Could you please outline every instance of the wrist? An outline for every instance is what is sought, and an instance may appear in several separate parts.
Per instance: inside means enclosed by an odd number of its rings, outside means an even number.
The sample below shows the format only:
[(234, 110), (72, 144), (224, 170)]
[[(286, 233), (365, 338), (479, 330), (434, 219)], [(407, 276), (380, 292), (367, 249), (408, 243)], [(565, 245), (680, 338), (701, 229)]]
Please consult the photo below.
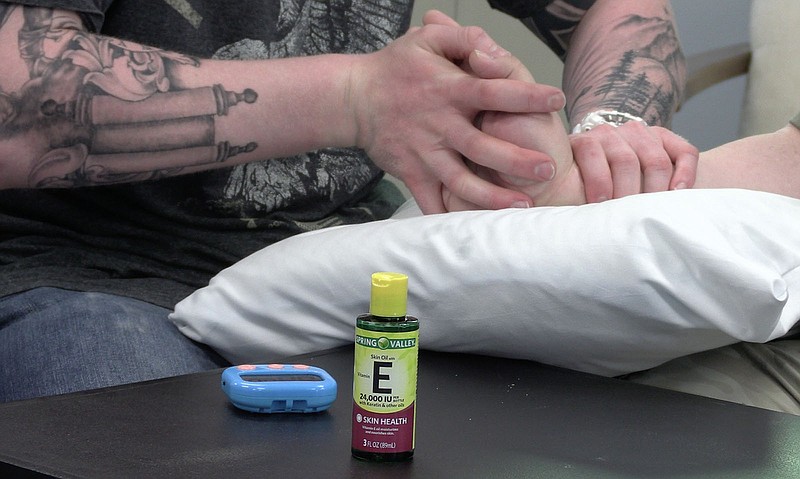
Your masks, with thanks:
[(346, 79), (346, 85), (343, 90), (344, 94), (342, 111), (346, 112), (346, 117), (341, 128), (346, 129), (347, 138), (351, 142), (347, 145), (369, 150), (373, 139), (374, 117), (378, 115), (377, 99), (385, 88), (386, 78), (381, 77), (380, 72), (376, 73), (376, 53), (368, 53), (367, 54), (349, 55)]
[(579, 205), (586, 204), (586, 198), (584, 182), (579, 169), (576, 163), (572, 162), (566, 167), (566, 171), (559, 173), (559, 177), (554, 184), (549, 187), (546, 193), (535, 199), (536, 206), (558, 206)]
[(596, 127), (602, 125), (609, 125), (614, 127), (618, 127), (625, 123), (633, 121), (647, 126), (647, 123), (640, 117), (616, 110), (595, 110), (585, 115), (572, 129), (572, 134), (587, 132)]
[(360, 109), (363, 102), (363, 77), (362, 55), (332, 54), (326, 55), (330, 68), (325, 72), (318, 72), (322, 75), (328, 76), (330, 83), (326, 86), (332, 94), (330, 98), (331, 103), (325, 123), (322, 127), (329, 136), (326, 146), (339, 147), (346, 147), (359, 146), (359, 129)]

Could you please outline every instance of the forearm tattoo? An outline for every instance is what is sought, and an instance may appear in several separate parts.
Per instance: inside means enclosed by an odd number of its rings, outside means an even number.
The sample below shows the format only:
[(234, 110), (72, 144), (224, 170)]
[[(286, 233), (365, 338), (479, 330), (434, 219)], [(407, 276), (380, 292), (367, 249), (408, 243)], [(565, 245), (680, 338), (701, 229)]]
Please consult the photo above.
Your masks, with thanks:
[(28, 187), (67, 187), (147, 180), (174, 175), (190, 168), (226, 160), (245, 151), (253, 151), (257, 144), (234, 145), (216, 139), (215, 128), (216, 119), (242, 103), (254, 103), (258, 97), (254, 91), (231, 92), (220, 85), (189, 89), (174, 88), (172, 71), (176, 65), (198, 66), (200, 61), (191, 57), (84, 32), (75, 17), (45, 9), (0, 5), (0, 11), (5, 27), (14, 9), (22, 8), (24, 21), (18, 34), (19, 54), (27, 68), (28, 78), (21, 87), (12, 91), (0, 91), (0, 152), (25, 152), (20, 161), (29, 166), (26, 172)]
[[(568, 98), (566, 114), (573, 124), (581, 119), (576, 117), (593, 110), (610, 109), (622, 111), (641, 117), (652, 125), (667, 125), (682, 98), (685, 81), (684, 58), (676, 32), (668, 11), (664, 11), (664, 17), (644, 17), (637, 15), (628, 15), (610, 27), (613, 37), (623, 39), (634, 38), (638, 41), (636, 49), (616, 52), (618, 60), (605, 70), (596, 70), (591, 67), (599, 63), (598, 59), (609, 57), (609, 41), (599, 41), (587, 51), (571, 53), (579, 56), (573, 72), (573, 78), (566, 78), (564, 87)], [(543, 40), (560, 58), (565, 59), (575, 30), (587, 10), (594, 4), (594, 0), (556, 0), (537, 16), (523, 19), (523, 23)]]

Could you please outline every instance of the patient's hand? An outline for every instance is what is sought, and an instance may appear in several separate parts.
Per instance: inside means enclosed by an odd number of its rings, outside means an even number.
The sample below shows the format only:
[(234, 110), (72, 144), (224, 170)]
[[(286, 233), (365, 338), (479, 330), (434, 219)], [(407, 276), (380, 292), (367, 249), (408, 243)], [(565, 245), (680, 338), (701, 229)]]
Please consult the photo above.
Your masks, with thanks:
[[(585, 194), (580, 173), (573, 159), (571, 146), (564, 126), (559, 116), (554, 113), (519, 114), (498, 112), (485, 112), (480, 120), (482, 130), (500, 139), (512, 142), (521, 147), (545, 153), (552, 157), (556, 165), (555, 177), (551, 180), (544, 182), (509, 176), (465, 160), (470, 167), (481, 177), (501, 186), (524, 192), (532, 198), (534, 206), (580, 204), (585, 203)], [(533, 82), (533, 77), (519, 60), (510, 55), (497, 58), (491, 58), (474, 52), (467, 67), (479, 76), (486, 78), (504, 77)], [(476, 205), (464, 201), (445, 190), (443, 196), (445, 207), (450, 211), (470, 209), (477, 209)]]

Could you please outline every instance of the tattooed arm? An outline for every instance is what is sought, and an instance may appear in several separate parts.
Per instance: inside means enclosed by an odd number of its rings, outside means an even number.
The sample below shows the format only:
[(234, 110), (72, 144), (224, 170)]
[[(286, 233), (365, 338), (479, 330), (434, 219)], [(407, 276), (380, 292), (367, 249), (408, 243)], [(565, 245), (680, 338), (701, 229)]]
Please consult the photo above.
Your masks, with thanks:
[(560, 91), (509, 80), (482, 80), (468, 75), (452, 63), (478, 49), (491, 52), (495, 45), (481, 29), (435, 26), (417, 29), (378, 52), (362, 55), (324, 55), (276, 60), (242, 61), (204, 60), (86, 32), (76, 14), (66, 11), (23, 7), (0, 3), (0, 62), (0, 188), (68, 187), (137, 181), (296, 154), (323, 147), (357, 146), (366, 150), (378, 165), (405, 181), (426, 212), (442, 212), (441, 189), (443, 184), (467, 199), (490, 209), (531, 202), (527, 195), (491, 184), (475, 176), (460, 160), (462, 154), (482, 159), (497, 170), (530, 178), (536, 165), (550, 161), (545, 155), (523, 149), (480, 132), (471, 122), (480, 110), (521, 111), (562, 107), (557, 104), (541, 105), (542, 92), (563, 99)]
[[(701, 153), (702, 161), (698, 162), (695, 186), (699, 188), (738, 188), (775, 193), (800, 199), (800, 113), (788, 125), (772, 133), (744, 138)], [(575, 205), (587, 203), (584, 175), (577, 170), (569, 146), (569, 140), (559, 120), (552, 113), (517, 114), (485, 112), (481, 128), (492, 134), (530, 149), (545, 149), (557, 162), (557, 175), (549, 182), (525, 182), (467, 162), (480, 175), (506, 187), (519, 189), (533, 198), (536, 205)], [(488, 78), (514, 78), (524, 81), (535, 81), (522, 63), (510, 56), (494, 62), (487, 62), (483, 56), (473, 55), (465, 67), (474, 74)], [(451, 195), (444, 190), (445, 205), (450, 210), (474, 209), (477, 207)], [(455, 21), (441, 12), (431, 11), (423, 17), (424, 22), (448, 25), (458, 25)]]
[(668, 125), (682, 95), (685, 82), (685, 64), (667, 1), (615, 0), (599, 0), (588, 10), (578, 26), (569, 36), (569, 49), (565, 57), (564, 88), (570, 99), (566, 110), (572, 126), (590, 111), (600, 109), (615, 109), (639, 116), (652, 125)]
[(571, 128), (580, 122), (587, 113), (599, 110), (615, 110), (643, 118), (652, 127), (646, 128), (635, 122), (629, 122), (617, 129), (605, 125), (570, 137), (575, 157), (585, 181), (587, 198), (592, 202), (635, 193), (693, 186), (697, 164), (697, 150), (687, 142), (666, 129), (681, 99), (685, 82), (684, 60), (674, 25), (673, 14), (668, 0), (554, 0), (534, 14), (521, 20), (565, 60), (563, 87), (568, 100), (566, 112)]

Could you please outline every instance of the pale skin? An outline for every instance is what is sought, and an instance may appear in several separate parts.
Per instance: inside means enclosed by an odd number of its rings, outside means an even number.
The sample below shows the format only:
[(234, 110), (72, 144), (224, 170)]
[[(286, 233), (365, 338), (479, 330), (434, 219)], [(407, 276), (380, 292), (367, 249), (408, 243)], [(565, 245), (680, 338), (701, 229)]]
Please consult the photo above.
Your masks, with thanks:
[[(523, 178), (488, 169), (467, 160), (467, 164), (481, 177), (502, 186), (523, 191), (529, 195), (536, 206), (578, 204), (596, 201), (590, 194), (585, 166), (580, 164), (576, 154), (586, 142), (585, 138), (605, 138), (606, 142), (624, 150), (627, 143), (615, 143), (608, 139), (616, 138), (618, 128), (607, 126), (597, 127), (598, 131), (568, 136), (558, 116), (552, 113), (508, 114), (501, 112), (485, 112), (482, 118), (481, 127), (483, 131), (525, 147), (545, 152), (555, 160), (556, 174), (550, 182), (533, 182)], [(489, 78), (507, 78), (533, 82), (534, 78), (519, 60), (509, 54), (492, 59), (480, 54), (472, 54), (464, 68), (474, 74)], [(697, 150), (682, 138), (665, 128), (656, 126), (646, 127), (638, 123), (626, 125), (626, 130), (636, 138), (644, 138), (643, 143), (652, 142), (649, 147), (660, 152), (673, 151), (685, 156), (698, 157)], [(644, 162), (622, 175), (627, 179), (634, 176), (640, 180), (627, 182), (636, 185), (636, 189), (627, 189), (621, 196), (643, 192), (667, 190), (664, 185), (653, 190), (648, 187), (646, 177), (654, 172), (647, 169)], [(445, 189), (442, 193), (447, 211), (479, 209), (478, 205), (471, 203)], [(456, 26), (457, 22), (440, 12), (431, 10), (424, 18), (424, 23)], [(590, 179), (593, 172), (589, 170), (588, 175)], [(676, 164), (675, 175), (679, 168)], [(580, 137), (577, 141), (573, 137)]]
[[(569, 136), (573, 156), (585, 186), (585, 197), (591, 203), (638, 193), (693, 187), (699, 153), (691, 144), (666, 128), (682, 96), (685, 79), (684, 61), (674, 24), (670, 3), (666, 0), (599, 0), (592, 2), (581, 0), (554, 0), (545, 10), (523, 22), (561, 56), (565, 63), (563, 88), (567, 99), (566, 114), (572, 127), (588, 113), (600, 109), (619, 110), (645, 119), (650, 126), (646, 128), (638, 123), (629, 123), (617, 128), (599, 128)], [(512, 184), (532, 193), (558, 190), (559, 180), (576, 173), (571, 166), (565, 171), (559, 170), (560, 158), (554, 158), (556, 168), (550, 182), (534, 181), (502, 172), (476, 169), (478, 175), (485, 178), (497, 177), (515, 180)], [(440, 12), (432, 11), (425, 14), (424, 23), (457, 26), (456, 22)], [(496, 66), (488, 66), (478, 75), (488, 78), (513, 78)], [(443, 185), (443, 196), (458, 195), (457, 207), (479, 207)], [(532, 145), (528, 147), (547, 153), (553, 146)], [(502, 133), (502, 137), (514, 141), (513, 128)], [(500, 130), (489, 127), (485, 131), (497, 135)], [(534, 196), (531, 205), (542, 201)], [(498, 120), (497, 127), (504, 129), (500, 124), (508, 120)], [(541, 110), (543, 118), (552, 112)], [(523, 136), (517, 143), (526, 144)], [(555, 125), (551, 117), (547, 124)], [(499, 50), (494, 56), (503, 56)]]
[[(800, 199), (800, 130), (791, 123), (775, 132), (743, 138), (700, 153), (694, 188), (736, 188), (768, 192)], [(574, 146), (555, 114), (510, 114), (493, 112), (485, 115), (481, 126), (483, 130), (526, 147), (546, 151), (556, 160), (558, 175), (548, 183), (536, 183), (491, 171), (474, 164), (470, 165), (478, 174), (498, 184), (523, 191), (531, 197), (537, 206), (581, 205), (589, 202), (583, 176), (573, 157)], [(499, 75), (527, 81), (534, 81), (532, 76), (518, 60), (509, 56), (491, 62), (481, 55), (472, 55), (469, 60), (469, 69), (480, 75), (492, 76)], [(477, 209), (472, 205), (445, 191), (445, 203), (449, 210)], [(664, 130), (661, 136), (664, 141), (681, 141), (675, 134)], [(597, 129), (614, 130), (613, 126), (603, 125)], [(646, 130), (642, 125), (635, 125), (640, 130)], [(646, 191), (640, 187), (639, 194)]]
[[(381, 168), (403, 180), (427, 213), (444, 211), (441, 194), (443, 185), (468, 201), (489, 209), (530, 205), (530, 197), (518, 191), (498, 186), (474, 174), (460, 159), (464, 156), (491, 169), (536, 181), (547, 181), (553, 172), (537, 178), (535, 166), (552, 161), (548, 156), (490, 136), (472, 125), (474, 117), (482, 110), (515, 112), (554, 111), (564, 107), (564, 94), (555, 87), (508, 79), (480, 79), (454, 65), (479, 49), (490, 56), (499, 48), (481, 28), (431, 24), (405, 35), (378, 52), (361, 55), (331, 55), (273, 60), (243, 61), (202, 60), (88, 33), (74, 12), (24, 7), (0, 3), (0, 122), (0, 188), (70, 187), (145, 180), (297, 154), (320, 148), (356, 146), (364, 149)], [(183, 112), (198, 105), (195, 96), (213, 107), (214, 97), (231, 99), (229, 109), (208, 112), (206, 123), (191, 123), (192, 113)], [(113, 125), (126, 115), (143, 116), (147, 135), (133, 129), (105, 128), (97, 120)], [(144, 106), (150, 98), (160, 105), (183, 104), (179, 107), (144, 108), (132, 115), (131, 101)], [(139, 156), (129, 153), (130, 143), (152, 149)], [(208, 152), (209, 161), (195, 161), (194, 148)], [(158, 141), (173, 141), (168, 150), (159, 150)], [(190, 95), (190, 101), (181, 101), (180, 95)], [(211, 130), (211, 143), (203, 140)], [(150, 136), (159, 139), (148, 146)], [(214, 157), (216, 148), (225, 152)]]
[[(743, 138), (700, 153), (694, 189), (736, 188), (773, 193), (800, 199), (800, 129), (790, 124), (774, 132)], [(494, 180), (513, 188), (515, 187), (535, 198), (536, 205), (578, 205), (586, 203), (586, 191), (577, 167), (572, 167), (560, 180), (552, 182), (553, 188), (538, 188), (530, 184), (519, 186), (495, 177)], [(569, 143), (565, 134), (558, 140), (562, 148)], [(463, 208), (463, 204), (452, 204), (453, 209)]]
[[(685, 71), (669, 1), (644, 2), (623, 0), (594, 2), (573, 29), (565, 29), (571, 15), (586, 7), (587, 3), (557, 0), (551, 5), (552, 15), (529, 26), (536, 31), (548, 31), (547, 21), (552, 21), (551, 29), (560, 33), (559, 41), (570, 45), (563, 57), (565, 61), (564, 88), (568, 100), (566, 112), (572, 127), (587, 113), (599, 109), (612, 109), (626, 112), (646, 119), (650, 127), (633, 122), (614, 128), (597, 128), (588, 132), (569, 135), (571, 155), (580, 171), (587, 201), (596, 202), (637, 193), (687, 188), (694, 184), (698, 153), (691, 144), (660, 125), (668, 125), (682, 94)], [(512, 184), (529, 192), (554, 191), (566, 174), (574, 174), (570, 167), (564, 171), (558, 170), (565, 163), (555, 158), (557, 169), (551, 184), (537, 183), (498, 172), (475, 170), (481, 177), (513, 179)], [(531, 79), (528, 73), (516, 77), (501, 68), (487, 66), (479, 76)], [(459, 25), (441, 12), (431, 11), (424, 18), (424, 24)], [(483, 130), (512, 140), (514, 128), (502, 132), (490, 126)], [(479, 207), (461, 198), (450, 205), (457, 209)], [(532, 196), (534, 206), (547, 200)], [(525, 144), (526, 136), (515, 137), (518, 144)], [(448, 197), (453, 194), (445, 188), (443, 194)], [(551, 117), (548, 124), (558, 127)], [(502, 123), (511, 122), (507, 117)]]
[(789, 124), (775, 132), (743, 138), (701, 153), (695, 188), (739, 188), (769, 192), (800, 199), (800, 129)]
[[(534, 206), (580, 204), (587, 202), (583, 178), (573, 155), (572, 148), (561, 120), (556, 114), (550, 113), (508, 114), (497, 112), (485, 112), (480, 123), (481, 129), (491, 134), (496, 134), (509, 141), (548, 153), (556, 162), (556, 175), (550, 182), (536, 182), (491, 170), (466, 160), (467, 165), (481, 177), (496, 184), (525, 192), (532, 199)], [(481, 54), (474, 54), (469, 59), (467, 69), (479, 75), (492, 76), (498, 75), (525, 81), (534, 81), (533, 76), (515, 57), (508, 56), (491, 61)], [(443, 200), (448, 211), (480, 209), (478, 205), (471, 203), (456, 195), (451, 194), (445, 187), (443, 191)]]
[[(674, 24), (672, 9), (668, 0), (598, 0), (589, 4), (583, 1), (556, 0), (545, 9), (551, 14), (525, 24), (533, 30), (555, 37), (559, 43), (569, 45), (562, 57), (565, 61), (563, 88), (568, 100), (566, 110), (571, 130), (587, 113), (600, 109), (619, 110), (645, 119), (650, 126), (667, 127), (682, 97), (685, 78), (684, 61)], [(686, 141), (676, 137), (666, 128), (640, 128), (639, 124), (629, 123), (617, 129), (596, 129), (589, 132), (569, 136), (574, 156), (585, 181), (588, 201), (595, 202), (639, 192), (693, 187), (698, 152)], [(588, 8), (579, 22), (571, 22), (571, 17)]]
[[(298, 59), (228, 63), (203, 60), (88, 34), (73, 13), (0, 4), (0, 47), (4, 68), (0, 75), (0, 109), (6, 120), (25, 118), (24, 131), (17, 130), (13, 141), (0, 142), (0, 188), (63, 187), (143, 180), (289, 155), (322, 147), (357, 146), (364, 148), (378, 165), (404, 181), (427, 214), (446, 210), (440, 196), (444, 189), (467, 203), (483, 208), (532, 205), (533, 200), (519, 192), (490, 183), (460, 162), (461, 155), (502, 175), (539, 183), (554, 179), (554, 160), (541, 151), (527, 150), (482, 133), (471, 124), (476, 114), (484, 110), (515, 112), (553, 112), (565, 106), (564, 94), (549, 86), (495, 79), (491, 82), (465, 75), (452, 66), (477, 50), (492, 58), (505, 52), (479, 28), (429, 26), (405, 36), (379, 53), (357, 56), (332, 55)], [(570, 99), (567, 111), (573, 123), (586, 112), (596, 108), (619, 108), (644, 117), (654, 125), (667, 124), (683, 84), (682, 58), (666, 0), (606, 0), (555, 0), (545, 12), (526, 24), (556, 49), (567, 45), (564, 89)], [(158, 91), (134, 72), (119, 72), (122, 61), (113, 65), (114, 76), (91, 72), (122, 90), (153, 93), (208, 89), (213, 85), (244, 99), (214, 121), (213, 128), (226, 153), (219, 158), (188, 164), (189, 144), (185, 144), (186, 156), (162, 161), (162, 155), (135, 156), (115, 151), (113, 155), (98, 155), (86, 146), (87, 128), (69, 132), (63, 121), (56, 128), (60, 134), (52, 143), (52, 125), (37, 120), (39, 112), (46, 111), (49, 120), (63, 118), (73, 104), (81, 104), (77, 86), (39, 104), (23, 101), (32, 83), (48, 83), (50, 77), (65, 76), (77, 83), (86, 72), (53, 72), (41, 66), (78, 56), (94, 65), (106, 53), (117, 58), (146, 58), (145, 69), (163, 63)], [(687, 142), (667, 151), (659, 137), (661, 129), (649, 130), (647, 142), (639, 135), (626, 135), (628, 127), (611, 132), (596, 131), (575, 136), (573, 147), (591, 202), (630, 194), (642, 180), (646, 191), (692, 185), (696, 158)], [(653, 95), (645, 105), (629, 101), (641, 79)], [(25, 30), (34, 41), (23, 47), (18, 41)], [(147, 135), (130, 135), (139, 145)], [(45, 40), (37, 46), (37, 35)]]

